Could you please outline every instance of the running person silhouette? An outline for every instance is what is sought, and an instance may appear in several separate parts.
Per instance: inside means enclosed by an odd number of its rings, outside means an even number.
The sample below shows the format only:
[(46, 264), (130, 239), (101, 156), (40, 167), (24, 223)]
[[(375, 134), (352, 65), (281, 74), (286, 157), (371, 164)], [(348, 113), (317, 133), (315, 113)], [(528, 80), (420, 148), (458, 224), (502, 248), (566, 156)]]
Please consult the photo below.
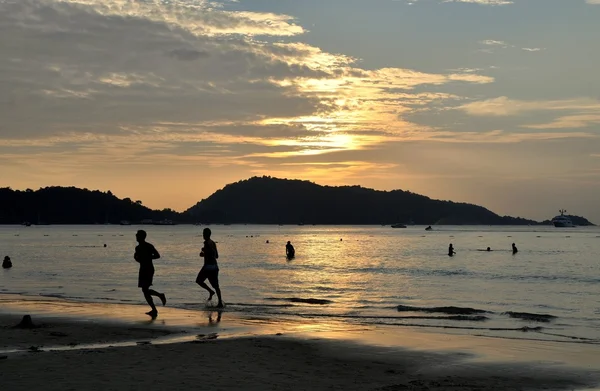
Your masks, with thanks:
[(153, 296), (158, 296), (164, 306), (166, 303), (166, 297), (164, 293), (160, 293), (149, 288), (152, 285), (154, 272), (153, 259), (160, 259), (160, 255), (151, 243), (146, 242), (147, 233), (143, 230), (139, 230), (136, 234), (136, 239), (139, 244), (136, 246), (135, 251), (134, 258), (140, 265), (138, 280), (138, 287), (141, 288), (145, 298), (152, 310), (146, 313), (155, 319), (158, 313), (152, 297)]
[[(218, 256), (218, 252), (216, 244), (211, 238), (211, 231), (208, 227), (203, 230), (204, 244), (199, 256), (204, 258), (204, 264), (197, 276), (196, 283), (209, 292), (209, 296), (208, 301), (210, 301), (216, 292), (218, 299), (217, 308), (223, 308), (223, 303), (218, 278), (219, 270), (217, 262)], [(204, 282), (207, 278), (209, 282), (214, 289), (214, 291)]]

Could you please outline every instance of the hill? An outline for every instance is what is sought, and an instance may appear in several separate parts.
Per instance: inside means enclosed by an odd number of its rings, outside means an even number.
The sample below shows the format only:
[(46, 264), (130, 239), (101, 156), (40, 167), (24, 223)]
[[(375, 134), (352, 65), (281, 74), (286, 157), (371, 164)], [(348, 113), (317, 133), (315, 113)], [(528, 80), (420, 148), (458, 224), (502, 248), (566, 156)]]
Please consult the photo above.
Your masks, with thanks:
[(83, 224), (106, 223), (118, 223), (122, 220), (127, 220), (131, 222), (139, 222), (145, 219), (160, 221), (167, 219), (176, 220), (182, 216), (178, 213), (168, 209), (161, 211), (152, 210), (142, 205), (142, 201), (133, 201), (129, 198), (119, 199), (110, 192), (93, 191), (71, 187), (47, 187), (34, 191), (30, 189), (23, 191), (13, 190), (9, 188), (0, 188), (0, 224), (19, 224), (25, 222), (41, 224)]
[[(436, 200), (412, 192), (399, 190), (379, 191), (356, 186), (321, 186), (307, 181), (280, 179), (268, 177), (255, 177), (227, 185), (183, 213), (179, 213), (170, 209), (153, 210), (130, 198), (120, 199), (108, 191), (91, 190), (72, 187), (47, 187), (34, 191), (30, 189), (23, 191), (0, 187), (0, 224), (20, 224), (27, 221), (36, 224), (117, 224), (124, 220), (134, 223), (146, 221), (162, 222), (169, 220), (178, 223), (239, 223), (262, 224), (388, 224), (398, 223), (465, 225), (505, 225), (540, 224), (531, 220), (498, 215), (480, 206), (464, 203)], [(594, 225), (583, 217), (569, 216), (576, 225)], [(541, 224), (550, 224), (549, 220)]]
[(401, 190), (379, 191), (358, 186), (347, 186), (335, 187), (318, 185), (308, 181), (280, 179), (268, 177), (252, 177), (226, 186), (183, 213), (195, 221), (206, 223), (308, 224), (380, 224), (409, 223), (430, 225), (435, 224), (511, 225), (524, 224), (538, 224), (534, 221), (506, 216), (502, 217), (480, 206), (464, 203), (459, 203), (431, 199), (425, 196)]

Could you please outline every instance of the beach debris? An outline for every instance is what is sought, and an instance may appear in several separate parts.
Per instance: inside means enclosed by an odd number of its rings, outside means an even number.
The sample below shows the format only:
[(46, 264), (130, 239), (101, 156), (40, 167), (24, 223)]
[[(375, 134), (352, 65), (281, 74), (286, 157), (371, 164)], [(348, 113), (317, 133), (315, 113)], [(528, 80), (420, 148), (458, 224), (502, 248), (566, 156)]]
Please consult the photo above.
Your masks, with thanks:
[(191, 341), (197, 343), (201, 342), (205, 342), (211, 340), (217, 339), (219, 335), (216, 333), (211, 333), (207, 335), (203, 334), (200, 334), (196, 336), (196, 341)]
[(18, 325), (14, 326), (14, 328), (29, 329), (40, 327), (34, 324), (30, 315), (24, 315), (21, 321)]

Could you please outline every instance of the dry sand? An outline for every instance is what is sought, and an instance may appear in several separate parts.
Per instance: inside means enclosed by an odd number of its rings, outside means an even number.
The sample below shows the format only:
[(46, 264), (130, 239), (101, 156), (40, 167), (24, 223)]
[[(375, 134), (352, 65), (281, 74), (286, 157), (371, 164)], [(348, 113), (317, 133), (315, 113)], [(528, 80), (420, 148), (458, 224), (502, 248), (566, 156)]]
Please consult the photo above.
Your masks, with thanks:
[[(151, 390), (180, 390), (195, 389), (228, 390), (479, 390), (525, 390), (560, 389), (569, 390), (591, 388), (596, 382), (591, 373), (554, 366), (550, 367), (538, 365), (478, 363), (469, 360), (466, 354), (424, 352), (398, 348), (376, 348), (347, 342), (298, 339), (281, 336), (223, 339), (199, 338), (194, 341), (179, 343), (77, 349), (86, 343), (102, 342), (108, 345), (117, 341), (139, 342), (166, 335), (174, 331), (161, 328), (77, 321), (45, 319), (37, 322), (45, 326), (35, 329), (14, 329), (9, 327), (19, 322), (19, 317), (1, 315), (0, 346), (5, 353), (0, 353), (0, 390)], [(7, 353), (8, 348), (18, 347), (67, 345), (74, 343), (79, 344), (73, 350)]]

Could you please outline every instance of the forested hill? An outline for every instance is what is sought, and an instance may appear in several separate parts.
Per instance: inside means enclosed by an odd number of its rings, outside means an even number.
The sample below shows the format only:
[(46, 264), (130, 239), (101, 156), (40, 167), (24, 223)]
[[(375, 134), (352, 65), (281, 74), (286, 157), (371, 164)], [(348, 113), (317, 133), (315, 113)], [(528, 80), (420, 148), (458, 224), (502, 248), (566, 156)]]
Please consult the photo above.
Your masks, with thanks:
[(182, 215), (171, 210), (156, 211), (143, 206), (141, 201), (134, 201), (128, 198), (119, 199), (110, 192), (93, 191), (71, 187), (46, 187), (36, 191), (30, 190), (20, 191), (7, 188), (0, 188), (0, 224), (19, 224), (25, 222), (36, 224), (90, 224), (119, 223), (123, 220), (127, 220), (133, 223), (148, 219), (157, 221), (167, 219), (178, 220)]
[(409, 223), (430, 225), (435, 224), (470, 224), (479, 225), (536, 224), (536, 221), (510, 217), (502, 217), (482, 207), (470, 204), (436, 200), (403, 190), (378, 191), (357, 186), (345, 186), (339, 187), (321, 186), (307, 181), (280, 179), (268, 177), (254, 177), (228, 185), (183, 213), (193, 220), (205, 223), (305, 224), (380, 224)]

